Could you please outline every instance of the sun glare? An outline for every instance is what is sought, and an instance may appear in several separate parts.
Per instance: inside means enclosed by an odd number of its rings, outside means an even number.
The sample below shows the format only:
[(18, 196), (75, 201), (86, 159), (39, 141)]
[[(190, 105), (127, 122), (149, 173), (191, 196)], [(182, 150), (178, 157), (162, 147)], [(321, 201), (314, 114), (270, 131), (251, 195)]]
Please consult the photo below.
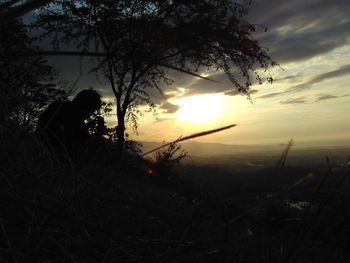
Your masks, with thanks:
[(180, 107), (176, 114), (178, 120), (185, 122), (198, 123), (204, 123), (209, 122), (220, 117), (220, 115), (223, 111), (224, 96), (219, 94), (207, 94), (205, 95), (200, 95), (188, 97), (183, 98), (175, 100), (172, 103), (179, 105)]

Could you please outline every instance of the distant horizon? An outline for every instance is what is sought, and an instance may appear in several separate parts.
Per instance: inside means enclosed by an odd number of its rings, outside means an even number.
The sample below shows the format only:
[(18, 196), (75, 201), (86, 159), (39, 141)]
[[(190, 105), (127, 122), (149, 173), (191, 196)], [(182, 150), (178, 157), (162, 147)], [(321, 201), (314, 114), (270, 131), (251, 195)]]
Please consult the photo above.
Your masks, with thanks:
[[(315, 141), (311, 143), (307, 144), (305, 142), (303, 143), (298, 143), (293, 140), (293, 144), (292, 147), (302, 147), (300, 148), (309, 147), (318, 148), (318, 147), (322, 148), (327, 147), (343, 147), (345, 148), (350, 147), (350, 138), (347, 142), (347, 140), (337, 140), (324, 142), (321, 144), (316, 144), (320, 142), (321, 141)], [(192, 139), (184, 142), (179, 142), (179, 144), (197, 143), (200, 144), (222, 145), (229, 146), (237, 146), (264, 147), (281, 146), (285, 146), (288, 144), (289, 140), (287, 140), (284, 144), (283, 142), (279, 143), (262, 144), (234, 143), (211, 142), (195, 140)], [(157, 144), (168, 143), (172, 141), (159, 141), (135, 140), (138, 142), (142, 144), (143, 143), (153, 143)]]

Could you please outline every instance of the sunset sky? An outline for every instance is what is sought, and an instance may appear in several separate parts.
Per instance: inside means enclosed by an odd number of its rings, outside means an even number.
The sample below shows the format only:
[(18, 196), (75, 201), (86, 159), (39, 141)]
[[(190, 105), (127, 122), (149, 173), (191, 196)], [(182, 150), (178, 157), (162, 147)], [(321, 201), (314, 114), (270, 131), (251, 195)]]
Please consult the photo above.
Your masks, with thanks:
[[(168, 99), (164, 100), (159, 94), (154, 93), (154, 100), (159, 106), (157, 119), (149, 112), (139, 119), (138, 135), (131, 133), (133, 139), (141, 141), (169, 141), (189, 134), (232, 124), (239, 124), (235, 128), (195, 140), (199, 141), (232, 144), (274, 144), (285, 143), (292, 137), (297, 145), (350, 145), (350, 4), (350, 0), (294, 0), (290, 1), (270, 0), (256, 0), (250, 9), (247, 20), (254, 24), (262, 25), (268, 28), (266, 34), (260, 26), (255, 36), (263, 47), (268, 47), (270, 56), (281, 65), (271, 69), (270, 73), (275, 80), (273, 84), (253, 85), (251, 95), (252, 101), (234, 91), (232, 85), (221, 72), (203, 72), (202, 74), (217, 81), (211, 82), (174, 72), (169, 72), (175, 82), (170, 86), (163, 87)], [(97, 87), (106, 98), (111, 96), (110, 89), (99, 84)], [(69, 67), (61, 67), (63, 76), (71, 75), (73, 64)], [(83, 77), (79, 86), (85, 89), (90, 77)], [(114, 125), (113, 120), (109, 120), (109, 125)]]

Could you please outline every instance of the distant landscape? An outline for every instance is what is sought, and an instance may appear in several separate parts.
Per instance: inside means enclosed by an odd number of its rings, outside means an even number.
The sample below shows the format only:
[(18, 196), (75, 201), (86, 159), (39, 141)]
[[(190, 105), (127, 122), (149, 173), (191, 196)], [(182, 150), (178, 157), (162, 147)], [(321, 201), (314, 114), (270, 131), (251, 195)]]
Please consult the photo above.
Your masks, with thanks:
[[(188, 158), (184, 160), (184, 164), (203, 165), (215, 165), (228, 166), (238, 168), (246, 167), (248, 170), (252, 168), (259, 168), (273, 167), (277, 162), (286, 146), (285, 144), (267, 145), (235, 145), (215, 143), (205, 143), (193, 141), (188, 141), (180, 144), (182, 149), (188, 153)], [(326, 157), (340, 165), (345, 162), (350, 153), (350, 145), (338, 146), (322, 146), (306, 147), (295, 145), (293, 145), (288, 153), (287, 162), (287, 166), (301, 166), (320, 165), (325, 164)], [(142, 142), (142, 149), (144, 153), (163, 144), (160, 142)]]
[[(304, 147), (292, 146), (284, 157), (285, 145), (231, 145), (215, 143), (204, 143), (193, 141), (181, 143), (181, 148), (188, 153), (188, 157), (183, 160), (182, 164), (178, 169), (177, 174), (192, 181), (197, 185), (201, 185), (210, 192), (239, 203), (243, 200), (250, 202), (273, 193), (278, 195), (282, 193), (287, 189), (291, 189), (299, 191), (299, 182), (313, 192), (327, 172), (332, 163), (335, 174), (346, 165), (349, 165), (350, 150), (350, 146), (334, 146)], [(144, 152), (161, 145), (163, 143), (151, 142), (142, 142)], [(278, 169), (279, 163), (283, 158), (285, 159), (282, 168)], [(338, 180), (335, 176), (332, 180)], [(343, 184), (348, 184), (349, 180)]]

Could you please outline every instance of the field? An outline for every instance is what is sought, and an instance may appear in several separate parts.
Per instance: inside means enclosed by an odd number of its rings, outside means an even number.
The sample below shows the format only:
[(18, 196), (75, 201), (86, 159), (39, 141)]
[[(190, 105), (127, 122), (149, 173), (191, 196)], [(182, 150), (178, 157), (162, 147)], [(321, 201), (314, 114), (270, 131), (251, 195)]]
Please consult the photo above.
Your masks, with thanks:
[(346, 157), (349, 152), (347, 148), (328, 149), (326, 156), (322, 150), (301, 150), (293, 152), (293, 147), (287, 152), (281, 147), (272, 151), (259, 151), (254, 154), (242, 151), (238, 153), (187, 158), (181, 166), (174, 166), (170, 159), (159, 162), (145, 160), (137, 155), (130, 155), (120, 162), (113, 162), (113, 151), (96, 154), (88, 163), (80, 164), (60, 161), (30, 140), (19, 146), (21, 155), (12, 158), (2, 173), (1, 194), (1, 262), (317, 262), (349, 262), (350, 255), (348, 250), (350, 233), (348, 204), (350, 200), (349, 169)]

